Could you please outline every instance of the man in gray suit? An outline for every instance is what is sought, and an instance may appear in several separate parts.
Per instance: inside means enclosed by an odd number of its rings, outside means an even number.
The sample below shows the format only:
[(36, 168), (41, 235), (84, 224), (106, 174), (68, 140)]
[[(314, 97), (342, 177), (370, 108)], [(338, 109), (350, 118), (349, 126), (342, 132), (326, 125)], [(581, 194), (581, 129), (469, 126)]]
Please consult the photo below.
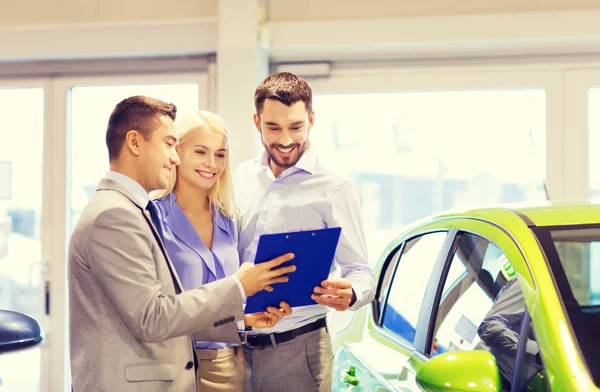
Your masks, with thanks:
[[(180, 282), (152, 223), (152, 211), (148, 211), (150, 191), (165, 188), (171, 173), (180, 162), (175, 149), (177, 141), (173, 120), (176, 112), (175, 106), (147, 97), (137, 96), (126, 99), (117, 105), (110, 117), (106, 137), (111, 170), (100, 183), (94, 196), (83, 212), (72, 234), (69, 250), (68, 271), (70, 311), (70, 343), (73, 392), (132, 391), (157, 392), (196, 392), (196, 382), (191, 334), (208, 341), (239, 342), (236, 321), (244, 319), (243, 304), (245, 297), (288, 279), (284, 274), (294, 271), (294, 266), (273, 268), (294, 257), (289, 254), (257, 266), (243, 266), (235, 275), (183, 293)], [(292, 311), (283, 303), (282, 309), (268, 308), (264, 315), (246, 318), (246, 322), (258, 328), (273, 324)]]

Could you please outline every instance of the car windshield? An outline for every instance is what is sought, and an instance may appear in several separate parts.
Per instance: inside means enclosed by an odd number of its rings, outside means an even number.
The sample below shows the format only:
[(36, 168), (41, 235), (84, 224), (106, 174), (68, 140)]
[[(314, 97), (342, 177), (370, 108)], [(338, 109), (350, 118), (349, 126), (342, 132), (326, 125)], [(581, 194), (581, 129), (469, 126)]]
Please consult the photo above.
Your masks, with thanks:
[(558, 254), (558, 257), (567, 279), (572, 293), (579, 305), (583, 307), (600, 306), (600, 227), (596, 228), (562, 229), (548, 230), (554, 246)]
[(600, 381), (600, 354), (596, 348), (600, 343), (600, 225), (582, 225), (574, 226), (540, 227), (533, 229), (545, 253), (581, 349), (588, 366), (597, 386)]

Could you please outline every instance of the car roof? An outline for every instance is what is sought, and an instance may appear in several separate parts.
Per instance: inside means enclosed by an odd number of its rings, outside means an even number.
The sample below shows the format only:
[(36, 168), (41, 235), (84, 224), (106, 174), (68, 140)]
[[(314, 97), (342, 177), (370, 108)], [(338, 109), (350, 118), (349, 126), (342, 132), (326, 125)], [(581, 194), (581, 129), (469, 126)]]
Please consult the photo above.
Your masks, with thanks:
[(600, 201), (589, 200), (591, 201), (562, 202), (522, 203), (507, 204), (473, 209), (453, 210), (447, 211), (431, 217), (428, 219), (469, 218), (483, 219), (487, 221), (500, 223), (507, 214), (516, 214), (530, 227), (574, 225), (578, 225), (600, 223)]

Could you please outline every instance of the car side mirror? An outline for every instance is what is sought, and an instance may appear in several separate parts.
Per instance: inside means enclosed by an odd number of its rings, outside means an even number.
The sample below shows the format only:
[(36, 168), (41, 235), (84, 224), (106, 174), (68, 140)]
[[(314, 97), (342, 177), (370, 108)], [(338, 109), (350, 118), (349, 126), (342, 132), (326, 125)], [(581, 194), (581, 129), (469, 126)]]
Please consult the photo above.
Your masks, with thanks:
[(426, 391), (431, 392), (438, 392), (451, 390), (460, 391), (502, 391), (500, 376), (495, 359), (491, 353), (481, 350), (475, 350), (473, 351), (459, 351), (446, 353), (433, 357), (427, 362), (417, 371), (416, 378), (417, 383)]
[(3, 355), (15, 352), (34, 348), (42, 344), (44, 338), (44, 334), (42, 329), (38, 322), (33, 318), (24, 314), (12, 311), (4, 310), (0, 310), (0, 355)]

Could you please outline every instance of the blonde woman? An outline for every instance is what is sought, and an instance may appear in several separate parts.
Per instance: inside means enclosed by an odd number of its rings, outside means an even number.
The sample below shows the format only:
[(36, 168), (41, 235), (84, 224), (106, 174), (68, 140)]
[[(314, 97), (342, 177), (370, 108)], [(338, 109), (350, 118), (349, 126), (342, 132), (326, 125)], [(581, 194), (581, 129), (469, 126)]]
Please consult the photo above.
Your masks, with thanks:
[[(178, 118), (176, 125), (179, 142), (177, 150), (181, 163), (171, 175), (169, 185), (153, 201), (159, 211), (158, 229), (184, 289), (188, 290), (233, 274), (240, 266), (237, 250), (237, 235), (229, 153), (229, 135), (225, 122), (216, 114), (206, 111), (197, 111)], [(198, 361), (197, 375), (199, 391), (243, 391), (245, 379), (243, 356), (240, 349), (224, 343), (199, 341), (194, 340), (194, 346)], [(246, 325), (255, 327), (272, 326), (282, 317), (292, 313), (288, 304), (281, 303), (281, 309), (269, 307), (266, 312), (244, 317)]]

